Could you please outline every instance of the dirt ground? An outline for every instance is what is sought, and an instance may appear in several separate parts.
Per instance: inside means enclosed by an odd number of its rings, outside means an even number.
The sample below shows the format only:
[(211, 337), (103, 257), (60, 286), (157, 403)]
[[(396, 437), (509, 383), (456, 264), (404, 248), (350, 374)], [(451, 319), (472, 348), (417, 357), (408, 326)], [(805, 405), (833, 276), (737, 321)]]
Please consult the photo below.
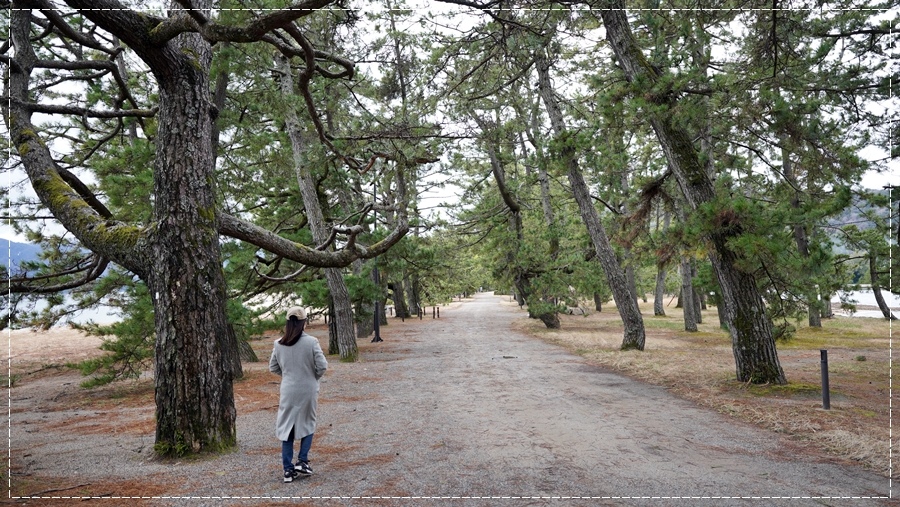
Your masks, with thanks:
[[(78, 336), (11, 334), (10, 444), (9, 495), (3, 503), (27, 505), (412, 505), (790, 505), (891, 505), (891, 482), (882, 474), (863, 468), (858, 462), (816, 450), (788, 433), (765, 429), (671, 393), (673, 386), (654, 386), (597, 366), (604, 361), (628, 362), (593, 346), (571, 352), (572, 343), (554, 344), (561, 336), (540, 336), (522, 311), (504, 297), (485, 293), (441, 308), (441, 319), (395, 321), (382, 329), (383, 343), (360, 340), (362, 362), (347, 364), (332, 357), (320, 391), (319, 423), (310, 457), (317, 474), (290, 484), (281, 483), (279, 445), (272, 432), (278, 401), (278, 378), (268, 373), (266, 364), (273, 336), (253, 343), (263, 361), (245, 365), (245, 378), (235, 384), (239, 448), (222, 456), (165, 461), (153, 457), (153, 381), (145, 379), (88, 391), (78, 387), (79, 373), (52, 365), (94, 353), (97, 340)], [(667, 332), (647, 331), (660, 351)], [(613, 342), (616, 332), (612, 326), (596, 332)], [(328, 333), (321, 325), (311, 330), (324, 344)]]
[[(788, 436), (801, 445), (827, 452), (834, 457), (856, 463), (885, 476), (900, 477), (890, 458), (891, 426), (891, 324), (883, 319), (840, 316), (824, 320), (823, 328), (810, 328), (801, 322), (793, 338), (778, 342), (778, 356), (788, 381), (785, 386), (743, 384), (735, 381), (734, 361), (729, 334), (719, 328), (715, 308), (705, 311), (697, 333), (683, 331), (682, 310), (669, 305), (666, 316), (654, 316), (651, 302), (641, 304), (647, 335), (646, 351), (619, 351), (622, 336), (620, 320), (613, 307), (586, 315), (563, 315), (560, 330), (548, 330), (535, 320), (517, 320), (513, 327), (529, 334), (562, 346), (595, 364), (607, 367), (636, 379), (664, 387), (671, 393), (722, 413)], [(823, 410), (821, 354), (822, 349), (827, 351), (829, 378), (830, 410)]]

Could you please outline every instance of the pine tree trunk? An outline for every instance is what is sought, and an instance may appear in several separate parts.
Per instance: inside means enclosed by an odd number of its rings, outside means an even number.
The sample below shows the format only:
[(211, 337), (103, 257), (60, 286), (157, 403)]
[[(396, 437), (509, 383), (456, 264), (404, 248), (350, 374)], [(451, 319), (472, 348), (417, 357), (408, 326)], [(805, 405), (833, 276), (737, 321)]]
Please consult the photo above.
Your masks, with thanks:
[(407, 274), (404, 278), (404, 283), (408, 305), (411, 314), (418, 315), (422, 310), (415, 285), (415, 277), (411, 277)]
[(328, 300), (328, 311), (325, 318), (329, 332), (328, 349), (328, 355), (340, 354), (340, 348), (338, 342), (338, 336), (335, 319), (333, 318), (335, 311), (333, 300), (329, 295)]
[(831, 302), (832, 294), (826, 294), (822, 296), (822, 310), (820, 314), (822, 318), (833, 318), (834, 314), (832, 304)]
[[(803, 284), (809, 287), (805, 295), (807, 300), (808, 314), (808, 326), (821, 328), (821, 310), (818, 298), (818, 289), (813, 286), (808, 273), (803, 273), (804, 279)], [(793, 233), (798, 252), (804, 263), (804, 271), (809, 271), (808, 265), (810, 258), (808, 236), (804, 224), (797, 223), (793, 228)], [(799, 183), (796, 178), (790, 151), (782, 147), (782, 165), (784, 177), (795, 189), (799, 189)], [(792, 208), (799, 209), (800, 205), (799, 190), (795, 190), (790, 203)]]
[(214, 161), (211, 143), (212, 123), (209, 83), (210, 47), (198, 34), (184, 34), (172, 41), (168, 65), (155, 73), (159, 83), (160, 105), (156, 169), (154, 173), (154, 220), (159, 224), (151, 248), (152, 264), (147, 281), (154, 302), (156, 334), (155, 361), (157, 420), (155, 449), (162, 455), (179, 455), (206, 450), (217, 451), (235, 445), (236, 437), (232, 379), (241, 372), (234, 370), (238, 349), (234, 333), (226, 318), (226, 294), (215, 214)]
[(396, 281), (389, 284), (392, 294), (391, 298), (394, 302), (396, 316), (405, 319), (410, 318), (411, 314), (405, 300), (405, 290), (404, 292), (402, 281)]
[(869, 267), (871, 282), (871, 288), (877, 304), (885, 319), (890, 320), (897, 320), (897, 317), (893, 315), (882, 294), (881, 288), (878, 279), (878, 275), (876, 263), (876, 258), (875, 254), (870, 252), (868, 257), (869, 261)]
[(690, 264), (691, 282), (691, 293), (693, 300), (693, 306), (695, 318), (695, 322), (698, 324), (702, 324), (702, 311), (704, 304), (700, 293), (696, 286), (693, 285), (693, 280), (697, 275), (696, 263), (692, 258), (689, 263)]
[(716, 305), (717, 314), (719, 322), (719, 327), (725, 330), (729, 330), (729, 326), (727, 320), (727, 318), (724, 312), (724, 304), (721, 296), (717, 291), (715, 294), (714, 304)]
[(603, 301), (599, 293), (595, 292), (593, 295), (593, 298), (595, 306), (595, 310), (598, 312), (602, 312), (602, 305)]
[[(358, 302), (354, 314), (355, 323), (357, 332), (356, 335), (357, 339), (366, 337), (374, 332), (374, 304), (367, 302)], [(359, 277), (362, 274), (363, 264), (362, 260), (356, 260), (352, 265), (354, 274)]]
[(693, 289), (691, 273), (691, 264), (689, 258), (683, 257), (681, 264), (682, 283), (681, 292), (681, 300), (683, 307), (684, 329), (690, 332), (695, 332), (698, 330), (696, 318), (695, 303), (693, 296)]
[[(530, 282), (531, 275), (525, 267), (519, 265), (516, 259), (516, 253), (524, 239), (521, 215), (521, 206), (507, 185), (505, 171), (493, 140), (485, 138), (485, 147), (489, 157), (493, 176), (505, 205), (510, 212), (509, 219), (509, 228), (515, 235), (516, 244), (506, 255), (508, 265), (512, 266), (512, 276), (519, 300), (520, 307), (527, 303), (529, 318), (538, 318), (549, 328), (557, 329), (561, 326), (556, 310), (538, 313), (534, 308), (538, 306), (532, 304), (535, 299), (547, 301), (546, 297), (535, 295)], [(477, 122), (482, 131), (489, 136), (493, 134), (492, 127), (476, 115), (472, 118)]]
[(639, 297), (636, 283), (636, 279), (633, 267), (630, 262), (631, 258), (629, 249), (625, 249), (624, 255), (625, 273), (627, 284), (629, 291), (633, 296), (637, 304)]
[(657, 271), (654, 293), (654, 316), (665, 316), (664, 303), (665, 289), (665, 285), (667, 273), (665, 268), (660, 266)]
[[(288, 107), (285, 111), (286, 126), (291, 143), (296, 175), (308, 220), (314, 241), (319, 245), (325, 244), (331, 234), (323, 214), (316, 185), (307, 156), (307, 151), (312, 142), (312, 135), (307, 133), (294, 110)], [(352, 303), (340, 268), (325, 268), (324, 271), (333, 307), (331, 314), (334, 332), (341, 360), (352, 362), (359, 358), (353, 319)], [(282, 93), (286, 98), (291, 97), (296, 86), (289, 63), (286, 59), (279, 57), (277, 63), (280, 70), (280, 84)], [(334, 349), (330, 342), (329, 353)]]
[[(560, 158), (565, 165), (571, 188), (600, 263), (604, 271), (618, 310), (624, 325), (624, 335), (621, 349), (626, 350), (631, 349), (644, 350), (645, 334), (642, 317), (634, 295), (628, 286), (627, 280), (613, 250), (590, 196), (589, 190), (579, 167), (575, 149), (569, 145), (561, 149)], [(540, 93), (550, 118), (554, 132), (559, 137), (565, 136), (567, 132), (562, 113), (552, 88), (549, 75), (549, 64), (540, 49), (534, 56), (539, 78), (538, 84)]]
[[(667, 272), (666, 263), (660, 259), (657, 260), (657, 273), (655, 282), (654, 297), (654, 314), (657, 316), (665, 316), (665, 288), (667, 276)], [(664, 209), (663, 216), (662, 231), (664, 235), (669, 229), (671, 221), (671, 213), (668, 209)]]
[[(210, 46), (197, 34), (182, 34), (160, 46), (142, 46), (132, 38), (139, 55), (149, 66), (159, 85), (160, 108), (158, 113), (154, 170), (153, 228), (149, 232), (104, 218), (64, 181), (46, 145), (37, 136), (31, 121), (32, 111), (21, 104), (30, 100), (29, 78), (37, 62), (29, 37), (32, 15), (28, 9), (13, 9), (10, 13), (9, 35), (15, 48), (17, 69), (6, 77), (6, 92), (18, 100), (10, 102), (6, 122), (35, 193), (60, 222), (86, 247), (136, 273), (148, 284), (155, 311), (156, 452), (169, 456), (234, 447), (236, 438), (232, 379), (241, 373), (237, 342), (226, 316), (226, 293), (216, 219), (214, 157), (211, 144), (213, 111), (209, 91)], [(87, 17), (104, 15), (89, 11)]]
[(549, 253), (552, 260), (557, 260), (560, 248), (559, 235), (556, 225), (555, 214), (552, 206), (550, 186), (550, 177), (546, 169), (548, 162), (544, 152), (540, 127), (541, 118), (539, 100), (533, 100), (529, 92), (529, 102), (534, 103), (530, 119), (525, 119), (523, 114), (519, 110), (519, 114), (524, 122), (530, 123), (530, 129), (524, 129), (530, 142), (534, 147), (537, 160), (537, 177), (540, 189), (542, 211), (549, 236)]
[(696, 324), (702, 324), (702, 310), (704, 306), (703, 300), (699, 291), (694, 287), (692, 291), (693, 297), (693, 301), (695, 320)]
[[(708, 235), (711, 246), (710, 257), (724, 300), (724, 314), (730, 329), (737, 379), (743, 382), (785, 384), (786, 380), (777, 355), (772, 324), (766, 313), (765, 305), (753, 275), (737, 268), (738, 255), (729, 248), (729, 240), (741, 233), (740, 224), (731, 219), (735, 217), (723, 199), (718, 204), (716, 221)], [(674, 123), (671, 111), (677, 104), (677, 96), (669, 91), (655, 89), (662, 75), (661, 71), (652, 67), (638, 46), (630, 30), (623, 0), (609, 0), (601, 14), (608, 39), (629, 83), (642, 82), (644, 98), (655, 104), (646, 111), (671, 169), (692, 210), (716, 200), (715, 188), (692, 143), (692, 137), (680, 126)]]

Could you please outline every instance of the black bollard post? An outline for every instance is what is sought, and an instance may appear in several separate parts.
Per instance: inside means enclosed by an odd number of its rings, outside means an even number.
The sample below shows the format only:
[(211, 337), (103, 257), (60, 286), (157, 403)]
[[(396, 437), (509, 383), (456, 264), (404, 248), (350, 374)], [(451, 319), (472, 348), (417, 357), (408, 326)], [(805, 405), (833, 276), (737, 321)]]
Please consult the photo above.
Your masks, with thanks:
[(828, 366), (827, 349), (820, 349), (820, 357), (822, 385), (822, 397), (823, 409), (830, 410), (830, 396), (829, 389)]
[(437, 317), (439, 320), (440, 316), (440, 311), (438, 306), (437, 311)]

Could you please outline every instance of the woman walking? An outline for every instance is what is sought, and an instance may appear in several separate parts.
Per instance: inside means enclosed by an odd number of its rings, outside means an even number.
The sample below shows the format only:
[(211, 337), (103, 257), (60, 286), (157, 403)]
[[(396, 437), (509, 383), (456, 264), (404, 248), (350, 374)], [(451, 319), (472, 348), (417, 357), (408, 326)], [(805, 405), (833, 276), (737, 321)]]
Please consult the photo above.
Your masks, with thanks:
[[(319, 383), (327, 368), (327, 361), (316, 338), (303, 332), (307, 321), (305, 309), (299, 307), (293, 307), (287, 311), (287, 321), (284, 336), (275, 342), (269, 365), (270, 371), (281, 376), (279, 406), (276, 421), (276, 437), (282, 441), (282, 461), (284, 472), (284, 482), (291, 482), (300, 475), (311, 475), (313, 471), (309, 464), (308, 456), (316, 426), (316, 412)], [(300, 447), (296, 466), (292, 462), (294, 437), (300, 437)]]

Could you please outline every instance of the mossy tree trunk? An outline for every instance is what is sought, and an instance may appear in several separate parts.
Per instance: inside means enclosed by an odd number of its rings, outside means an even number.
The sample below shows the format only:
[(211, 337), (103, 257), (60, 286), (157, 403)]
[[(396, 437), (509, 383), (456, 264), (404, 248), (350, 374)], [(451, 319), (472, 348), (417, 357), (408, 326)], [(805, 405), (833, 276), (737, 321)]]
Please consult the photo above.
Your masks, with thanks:
[[(738, 381), (746, 382), (784, 384), (786, 380), (777, 355), (772, 324), (766, 313), (765, 305), (753, 275), (738, 268), (739, 255), (729, 247), (729, 241), (740, 234), (740, 224), (733, 220), (727, 201), (719, 200), (716, 204), (715, 217), (710, 219), (708, 238), (711, 245), (710, 258), (721, 289), (724, 304), (723, 313), (729, 325)], [(630, 83), (641, 83), (640, 94), (655, 106), (647, 109), (647, 114), (672, 171), (691, 208), (695, 210), (701, 206), (713, 204), (716, 200), (715, 188), (688, 133), (673, 121), (672, 109), (678, 104), (676, 95), (660, 84), (664, 73), (650, 65), (631, 33), (625, 9), (625, 2), (621, 0), (610, 0), (604, 3), (601, 17), (616, 58)]]

